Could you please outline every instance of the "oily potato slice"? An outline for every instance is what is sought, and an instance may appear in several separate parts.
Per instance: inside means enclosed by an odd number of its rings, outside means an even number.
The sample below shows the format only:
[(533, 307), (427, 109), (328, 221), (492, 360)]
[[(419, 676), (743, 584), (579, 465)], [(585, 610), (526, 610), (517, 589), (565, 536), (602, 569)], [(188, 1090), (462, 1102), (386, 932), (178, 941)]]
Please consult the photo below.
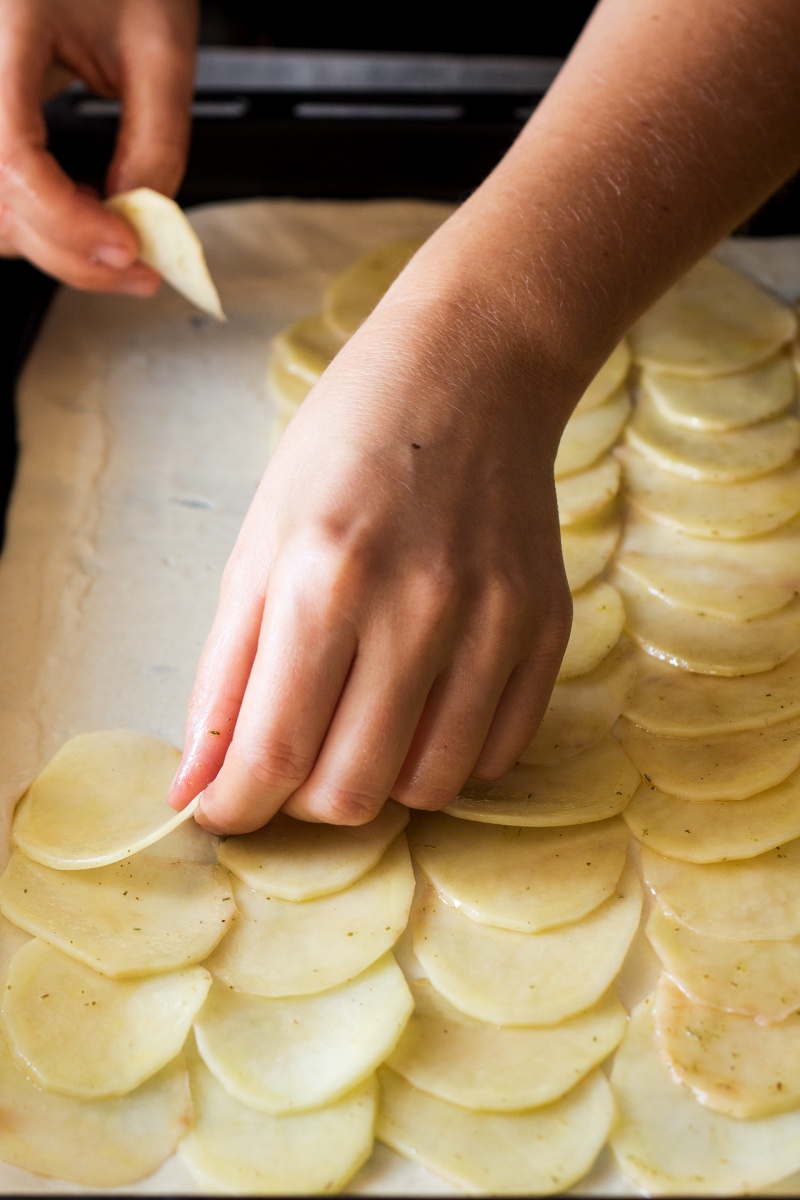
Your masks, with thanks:
[(73, 958), (114, 979), (130, 978), (183, 968), (203, 961), (232, 925), (236, 911), (229, 876), (218, 866), (173, 860), (141, 854), (106, 867), (74, 872), (57, 871), (27, 859), (19, 850), (14, 852), (0, 880), (0, 910), (9, 920)]
[(659, 371), (642, 371), (638, 386), (652, 401), (662, 417), (673, 424), (705, 432), (722, 431), (745, 427), (781, 414), (790, 406), (797, 393), (797, 376), (790, 354), (781, 353), (746, 372), (714, 378), (690, 378)]
[(575, 409), (579, 413), (592, 411), (600, 406), (614, 395), (625, 381), (631, 364), (631, 355), (630, 346), (625, 338), (617, 345), (583, 394)]
[(221, 864), (250, 888), (271, 897), (294, 901), (304, 901), (343, 890), (376, 866), (389, 846), (408, 822), (408, 809), (389, 800), (372, 821), (362, 826), (334, 826), (298, 821), (278, 812), (263, 829), (250, 834), (228, 837), (219, 846), (218, 857)]
[(604, 571), (613, 556), (621, 534), (621, 522), (615, 514), (609, 514), (562, 528), (561, 533), (562, 550), (569, 588), (573, 593), (579, 591)]
[(457, 821), (445, 813), (415, 813), (407, 834), (413, 858), (440, 897), (478, 923), (524, 932), (537, 932), (579, 920), (613, 894), (625, 864), (629, 837), (627, 827), (617, 819), (565, 828), (535, 829)]
[(625, 611), (622, 599), (617, 589), (605, 581), (594, 581), (573, 597), (573, 620), (568, 644), (559, 671), (558, 679), (562, 680), (584, 675), (599, 665), (617, 643), (625, 625)]
[(404, 976), (391, 954), (386, 955), (356, 978), (327, 991), (311, 995), (277, 999), (247, 995), (217, 981), (195, 1025), (198, 1050), (205, 1063), (230, 1094), (248, 1106), (274, 1115), (313, 1109), (334, 1102), (369, 1077), (395, 1046), (414, 1007)]
[(216, 977), (240, 991), (267, 997), (302, 996), (324, 991), (354, 978), (388, 951), (406, 927), (414, 888), (414, 877), (405, 837), (400, 833), (380, 862), (371, 870), (342, 891), (301, 902), (267, 897), (234, 880), (234, 891), (239, 914), (234, 930), (209, 960), (208, 967)]
[(454, 816), (468, 820), (506, 826), (533, 827), (566, 826), (598, 821), (616, 815), (624, 809), (640, 782), (639, 772), (612, 736), (607, 734), (594, 746), (567, 760), (543, 765), (519, 764), (498, 781), (468, 780), (457, 797), (444, 811)]
[(565, 1096), (551, 1104), (515, 1113), (475, 1112), (419, 1090), (389, 1068), (380, 1069), (381, 1102), (378, 1115), (377, 1137), (387, 1145), (473, 1195), (546, 1195), (560, 1192), (583, 1177), (591, 1168), (607, 1138), (614, 1119), (614, 1101), (604, 1074), (594, 1071)]
[(435, 988), (458, 1009), (478, 1019), (500, 1025), (554, 1025), (593, 1006), (608, 989), (622, 965), (638, 925), (642, 901), (641, 887), (634, 867), (627, 866), (612, 897), (577, 922), (540, 933), (520, 933), (479, 924), (439, 899), (431, 888), (424, 892), (412, 915), (413, 949)]
[(324, 294), (323, 315), (326, 321), (343, 340), (349, 338), (369, 315), (396, 278), (424, 242), (420, 239), (402, 239), (382, 244), (346, 268), (328, 286)]
[(317, 381), (345, 341), (331, 326), (321, 313), (308, 317), (302, 318), (280, 332), (272, 341), (273, 356), (289, 374), (312, 386)]
[(599, 407), (586, 411), (574, 413), (567, 422), (557, 452), (554, 471), (556, 480), (584, 471), (602, 458), (617, 441), (631, 412), (631, 402), (627, 389), (622, 387)]
[(557, 503), (561, 528), (592, 518), (607, 510), (619, 491), (621, 475), (621, 470), (617, 459), (608, 454), (594, 465), (585, 470), (556, 481)]

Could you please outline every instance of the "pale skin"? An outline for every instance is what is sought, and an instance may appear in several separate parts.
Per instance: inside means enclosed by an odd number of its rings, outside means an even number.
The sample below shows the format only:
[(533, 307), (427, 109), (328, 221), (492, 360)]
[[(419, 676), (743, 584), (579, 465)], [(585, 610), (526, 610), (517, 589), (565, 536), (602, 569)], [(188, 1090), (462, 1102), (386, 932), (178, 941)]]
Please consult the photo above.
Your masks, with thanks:
[[(626, 329), (686, 268), (745, 217), (800, 166), (800, 5), (786, 0), (602, 0), (564, 70), (503, 162), (421, 251), (312, 391), (269, 464), (226, 569), (215, 620), (202, 656), (187, 718), (185, 755), (170, 798), (178, 809), (201, 791), (200, 823), (225, 834), (258, 828), (280, 809), (303, 819), (358, 825), (374, 816), (389, 794), (413, 808), (441, 809), (468, 776), (497, 777), (512, 765), (532, 737), (548, 699), (570, 630), (570, 600), (561, 562), (552, 468), (560, 431), (587, 383)], [(124, 64), (137, 0), (0, 0), (1, 29), (25, 26), (0, 61), (0, 201), (6, 250), (21, 253), (74, 286), (145, 293), (154, 287), (119, 221), (61, 177), (44, 155), (30, 78), (52, 58), (80, 71), (83, 60)], [(151, 81), (149, 128), (164, 150), (158, 156), (136, 151), (137, 107), (148, 85), (107, 69), (104, 89), (121, 88), (127, 120), (108, 183), (111, 191), (146, 184), (169, 192), (181, 176), (191, 65), (165, 91)], [(191, 64), (193, 11), (183, 0), (147, 0), (158, 30), (175, 62)], [(24, 15), (34, 8), (70, 34), (44, 48)], [(116, 240), (134, 256), (117, 267), (100, 262), (97, 247)], [(77, 63), (73, 47), (97, 39)], [(94, 24), (77, 17), (88, 10), (105, 14)]]

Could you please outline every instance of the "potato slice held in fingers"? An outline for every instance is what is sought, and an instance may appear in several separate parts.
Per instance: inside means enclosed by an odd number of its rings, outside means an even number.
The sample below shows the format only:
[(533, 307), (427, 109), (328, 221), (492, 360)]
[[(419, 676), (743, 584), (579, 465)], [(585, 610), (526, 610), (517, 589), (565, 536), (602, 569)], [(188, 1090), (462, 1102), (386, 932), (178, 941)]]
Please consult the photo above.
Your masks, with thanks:
[(583, 471), (556, 481), (557, 503), (561, 528), (592, 518), (607, 510), (618, 493), (620, 485), (621, 469), (614, 456), (607, 455), (594, 465)]
[(280, 332), (273, 340), (272, 347), (274, 357), (288, 373), (313, 386), (345, 341), (325, 319), (322, 314), (300, 319)]
[(423, 239), (402, 239), (382, 244), (346, 268), (328, 286), (324, 295), (323, 316), (332, 328), (343, 339), (349, 338), (370, 314), (396, 278), (423, 243)]
[(797, 376), (791, 357), (788, 353), (780, 353), (746, 372), (712, 378), (691, 378), (658, 371), (643, 371), (639, 380), (639, 387), (652, 401), (662, 417), (673, 424), (705, 432), (722, 431), (745, 427), (781, 414), (790, 406), (797, 393)]
[(620, 537), (621, 523), (615, 515), (608, 515), (561, 529), (562, 550), (569, 587), (572, 592), (579, 591), (604, 571), (613, 556)]
[(575, 409), (579, 413), (592, 411), (600, 406), (615, 394), (624, 382), (631, 366), (631, 351), (627, 340), (623, 339), (615, 348), (583, 394)]
[(569, 640), (558, 675), (559, 681), (584, 675), (599, 665), (617, 643), (625, 625), (625, 611), (619, 591), (608, 582), (593, 582), (573, 597), (573, 621)]
[(598, 407), (588, 411), (574, 413), (567, 422), (559, 446), (555, 462), (555, 476), (557, 480), (585, 470), (602, 458), (617, 441), (631, 412), (631, 402), (626, 388), (620, 388), (618, 392)]

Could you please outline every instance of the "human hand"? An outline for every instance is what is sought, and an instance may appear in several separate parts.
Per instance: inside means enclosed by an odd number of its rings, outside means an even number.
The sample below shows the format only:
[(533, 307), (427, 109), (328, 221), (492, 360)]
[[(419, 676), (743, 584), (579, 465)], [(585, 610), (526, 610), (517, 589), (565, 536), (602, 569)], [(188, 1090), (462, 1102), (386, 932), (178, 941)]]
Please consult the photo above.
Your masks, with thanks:
[(105, 208), (97, 196), (69, 179), (46, 149), (46, 127), (40, 106), (51, 90), (54, 77), (76, 74), (97, 94), (121, 99), (122, 117), (115, 151), (106, 180), (109, 194), (144, 185), (172, 196), (182, 178), (187, 151), (193, 82), (196, 0), (0, 0), (0, 254), (25, 256), (43, 270), (76, 288), (147, 296), (158, 290), (160, 280), (156, 272), (138, 261), (138, 241), (130, 226), (118, 215)]

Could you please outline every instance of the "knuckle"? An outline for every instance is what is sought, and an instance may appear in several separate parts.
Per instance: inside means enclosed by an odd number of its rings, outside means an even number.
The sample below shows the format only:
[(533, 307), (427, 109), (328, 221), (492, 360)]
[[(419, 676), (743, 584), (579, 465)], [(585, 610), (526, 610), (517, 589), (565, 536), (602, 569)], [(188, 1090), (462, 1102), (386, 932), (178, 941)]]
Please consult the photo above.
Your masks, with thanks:
[(259, 740), (248, 740), (244, 745), (235, 747), (235, 751), (247, 775), (258, 785), (266, 790), (292, 790), (304, 782), (310, 773), (315, 761), (314, 757), (300, 752), (291, 743), (273, 738)]
[(350, 788), (334, 785), (323, 785), (313, 789), (309, 796), (315, 813), (331, 824), (358, 826), (369, 823), (378, 813), (382, 807), (386, 797), (379, 797)]
[(409, 808), (424, 811), (439, 811), (451, 803), (457, 795), (459, 784), (447, 784), (429, 779), (420, 779), (408, 784), (396, 785), (392, 793), (392, 798)]

